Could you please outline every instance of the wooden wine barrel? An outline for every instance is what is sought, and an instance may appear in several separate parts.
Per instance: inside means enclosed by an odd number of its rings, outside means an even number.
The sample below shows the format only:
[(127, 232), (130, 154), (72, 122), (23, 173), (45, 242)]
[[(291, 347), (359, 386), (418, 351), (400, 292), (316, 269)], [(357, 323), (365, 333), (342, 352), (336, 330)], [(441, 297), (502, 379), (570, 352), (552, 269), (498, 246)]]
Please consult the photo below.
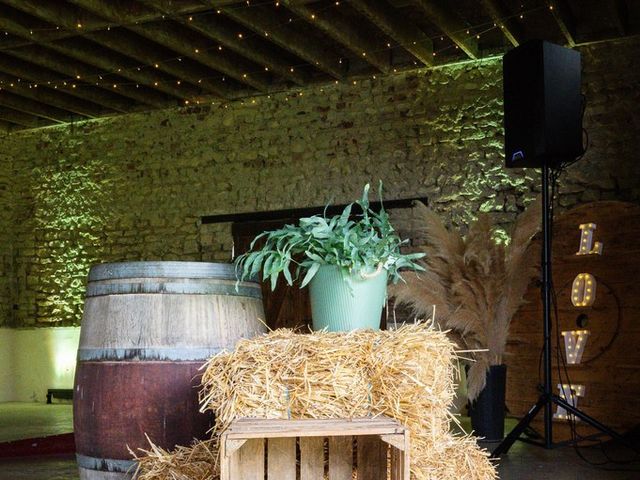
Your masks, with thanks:
[[(578, 408), (602, 423), (623, 433), (640, 424), (640, 411), (637, 407), (640, 396), (640, 256), (640, 206), (624, 202), (604, 201), (578, 206), (555, 219), (552, 263), (554, 284), (557, 295), (558, 330), (555, 325), (555, 314), (552, 336), (553, 378), (552, 382), (554, 393), (559, 394), (558, 383), (567, 384), (567, 376), (574, 387), (580, 384), (584, 389), (583, 396), (577, 398)], [(508, 365), (506, 402), (511, 415), (522, 417), (538, 399), (539, 364), (543, 340), (542, 308), (539, 286), (533, 282), (526, 296), (527, 302), (514, 317), (511, 327), (505, 360)], [(560, 352), (557, 351), (556, 332), (585, 330), (589, 332), (579, 364), (569, 364), (563, 338), (559, 333)], [(595, 300), (592, 306), (574, 306), (571, 298), (574, 280), (578, 274), (591, 274), (595, 281)], [(576, 255), (581, 244), (580, 224), (596, 224), (592, 239), (602, 244), (602, 254)], [(554, 440), (568, 439), (571, 434), (567, 419), (554, 418)], [(595, 432), (583, 422), (577, 422), (577, 433), (584, 436)], [(538, 415), (534, 424), (542, 432), (542, 415)]]
[(199, 413), (197, 386), (201, 383), (199, 369), (210, 356), (224, 349), (232, 349), (239, 339), (251, 337), (265, 331), (260, 284), (253, 282), (242, 282), (236, 291), (236, 279), (233, 265), (195, 262), (135, 262), (96, 265), (90, 271), (82, 323), (74, 391), (74, 428), (78, 463), (82, 480), (118, 480), (130, 478), (136, 466), (129, 451), (150, 447), (145, 436), (163, 449), (171, 449), (178, 445), (189, 445), (193, 438), (203, 438), (211, 425), (210, 416)]

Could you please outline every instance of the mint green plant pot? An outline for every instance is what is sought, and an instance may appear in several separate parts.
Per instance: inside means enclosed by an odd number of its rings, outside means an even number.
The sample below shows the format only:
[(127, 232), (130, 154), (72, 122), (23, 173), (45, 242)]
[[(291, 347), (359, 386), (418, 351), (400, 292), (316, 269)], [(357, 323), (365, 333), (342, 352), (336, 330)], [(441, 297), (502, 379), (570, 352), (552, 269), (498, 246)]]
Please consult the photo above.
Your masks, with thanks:
[(349, 331), (357, 329), (379, 329), (381, 314), (386, 298), (387, 278), (387, 273), (385, 269), (363, 276), (357, 274), (351, 276), (351, 286), (344, 280), (338, 267), (323, 264), (309, 283), (313, 325), (313, 330), (344, 331)]

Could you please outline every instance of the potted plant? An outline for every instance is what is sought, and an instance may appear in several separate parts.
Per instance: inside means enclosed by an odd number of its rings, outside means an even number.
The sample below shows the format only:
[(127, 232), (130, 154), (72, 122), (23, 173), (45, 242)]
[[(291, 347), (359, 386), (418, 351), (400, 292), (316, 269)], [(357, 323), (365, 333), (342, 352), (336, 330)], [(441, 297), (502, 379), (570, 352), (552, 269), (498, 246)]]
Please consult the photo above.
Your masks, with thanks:
[(469, 226), (466, 235), (446, 228), (439, 216), (422, 204), (416, 204), (421, 225), (416, 234), (423, 236), (426, 243), (421, 249), (428, 256), (424, 264), (426, 272), (414, 275), (408, 275), (404, 283), (395, 287), (391, 293), (397, 303), (410, 305), (416, 314), (425, 318), (432, 316), (434, 305), (438, 313), (437, 321), (441, 327), (449, 330), (462, 348), (476, 350), (475, 361), (470, 363), (467, 374), (467, 390), (473, 429), (477, 435), (489, 441), (501, 440), (504, 432), (504, 415), (506, 368), (503, 362), (511, 319), (522, 304), (524, 295), (531, 280), (536, 276), (539, 269), (539, 254), (531, 246), (531, 240), (539, 230), (541, 217), (539, 202), (535, 202), (517, 218), (507, 241), (498, 241), (496, 227), (485, 213)]
[[(422, 270), (415, 261), (425, 255), (421, 253), (402, 253), (400, 248), (408, 242), (401, 240), (390, 223), (388, 214), (383, 208), (378, 212), (371, 209), (368, 198), (370, 187), (367, 183), (360, 200), (346, 206), (341, 214), (328, 218), (323, 214), (300, 219), (297, 225), (286, 225), (280, 229), (260, 234), (252, 242), (249, 251), (236, 259), (236, 271), (240, 280), (258, 275), (262, 270), (262, 280), (269, 280), (273, 291), (281, 274), (289, 286), (297, 279), (302, 277), (301, 288), (309, 284), (313, 324), (314, 330), (347, 331), (359, 328), (377, 329), (385, 300), (388, 280), (396, 282), (400, 279), (399, 269)], [(262, 248), (254, 250), (257, 241), (264, 238), (265, 242)], [(354, 205), (359, 205), (361, 212), (353, 213)], [(382, 200), (382, 183), (378, 192)]]

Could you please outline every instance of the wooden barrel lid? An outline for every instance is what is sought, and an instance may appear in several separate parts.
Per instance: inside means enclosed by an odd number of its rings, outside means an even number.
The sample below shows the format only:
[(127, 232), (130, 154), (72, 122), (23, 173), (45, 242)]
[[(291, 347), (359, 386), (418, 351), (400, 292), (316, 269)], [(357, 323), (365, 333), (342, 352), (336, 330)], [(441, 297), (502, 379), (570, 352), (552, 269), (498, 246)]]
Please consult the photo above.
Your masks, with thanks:
[(225, 295), (258, 298), (262, 298), (260, 285), (253, 280), (249, 281), (237, 282), (234, 264), (220, 263), (169, 261), (142, 261), (136, 262), (104, 263), (91, 267), (89, 275), (89, 282), (87, 286), (86, 297), (92, 297), (106, 295), (141, 294), (145, 293), (209, 295)]
[(139, 261), (135, 262), (124, 262), (97, 264), (91, 267), (89, 277), (89, 282), (104, 280), (156, 277), (175, 278), (203, 278), (229, 280), (236, 280), (235, 268), (234, 264), (222, 263), (177, 261)]

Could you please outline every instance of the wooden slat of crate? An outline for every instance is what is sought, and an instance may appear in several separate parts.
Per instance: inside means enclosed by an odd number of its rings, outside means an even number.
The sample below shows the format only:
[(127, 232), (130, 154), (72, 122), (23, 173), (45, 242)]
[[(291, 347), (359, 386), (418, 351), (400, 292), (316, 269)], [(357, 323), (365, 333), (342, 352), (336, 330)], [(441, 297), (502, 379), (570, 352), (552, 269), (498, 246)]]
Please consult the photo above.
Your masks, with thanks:
[(300, 466), (301, 480), (324, 480), (324, 438), (328, 437), (329, 447), (328, 467), (330, 480), (351, 480), (353, 470), (353, 437), (357, 438), (358, 458), (358, 480), (379, 480), (387, 478), (387, 452), (391, 445), (391, 458), (390, 471), (392, 480), (409, 480), (409, 435), (407, 430), (395, 420), (383, 416), (375, 418), (352, 419), (294, 420), (242, 419), (234, 422), (221, 436), (221, 480), (243, 480), (264, 479), (264, 441), (267, 440), (267, 479), (272, 480), (296, 480), (296, 437), (300, 442)]
[(353, 436), (340, 436), (338, 437), (329, 437), (329, 479), (334, 480), (352, 480), (353, 449)]
[(307, 478), (322, 478), (324, 474), (324, 465), (325, 461), (324, 454), (324, 437), (303, 437), (299, 439), (300, 453), (300, 475), (302, 479)]
[(262, 419), (243, 418), (235, 421), (225, 432), (228, 438), (262, 438), (320, 436), (324, 437), (350, 435), (377, 435), (397, 433), (401, 434), (405, 431), (404, 427), (388, 417), (377, 417), (371, 419), (367, 418), (347, 419), (330, 419), (322, 420), (310, 419), (296, 420)]
[(387, 456), (388, 446), (379, 436), (371, 435), (358, 437), (357, 446), (358, 479), (362, 478), (367, 479), (387, 479)]
[[(227, 458), (229, 461), (221, 463), (221, 478), (249, 480), (264, 480), (264, 460), (265, 444), (264, 439), (251, 439), (239, 445), (222, 442), (221, 458)], [(238, 447), (232, 455), (227, 455), (226, 451), (229, 446), (234, 447)]]
[(268, 438), (267, 443), (268, 447), (267, 460), (267, 478), (271, 479), (288, 480), (296, 480), (296, 438), (279, 437), (275, 438)]

